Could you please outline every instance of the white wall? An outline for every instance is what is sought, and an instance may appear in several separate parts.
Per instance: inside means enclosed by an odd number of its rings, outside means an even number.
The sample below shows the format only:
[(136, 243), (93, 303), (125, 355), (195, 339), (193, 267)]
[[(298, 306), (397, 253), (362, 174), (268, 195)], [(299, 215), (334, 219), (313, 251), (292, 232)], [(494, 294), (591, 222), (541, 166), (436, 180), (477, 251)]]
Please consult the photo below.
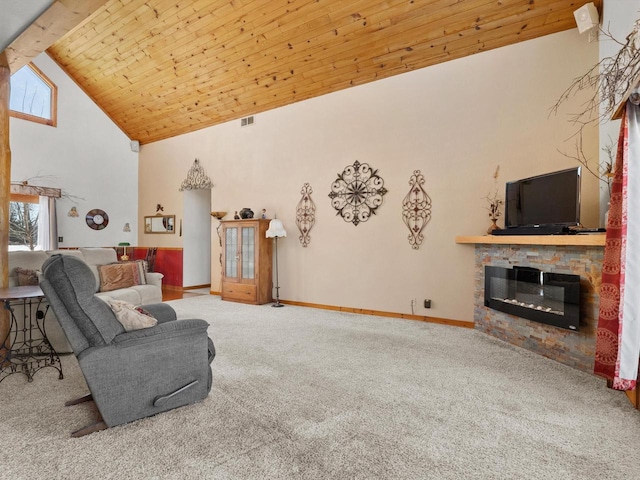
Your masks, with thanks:
[[(33, 62), (58, 86), (58, 124), (56, 128), (16, 118), (10, 118), (10, 144), (12, 152), (12, 181), (21, 181), (29, 179), (31, 184), (61, 188), (65, 197), (57, 201), (58, 235), (65, 238), (60, 247), (93, 246), (112, 246), (124, 241), (135, 245), (137, 238), (138, 199), (138, 156), (130, 150), (129, 139), (57, 65), (46, 54), (42, 54)], [(109, 224), (104, 230), (96, 231), (89, 228), (85, 220), (86, 212), (98, 208), (106, 211), (109, 217)], [(67, 212), (75, 205), (80, 216), (76, 218), (68, 217)], [(133, 230), (127, 233), (122, 230), (127, 221)]]
[[(599, 59), (614, 57), (620, 49), (618, 42), (625, 42), (627, 36), (633, 29), (635, 23), (640, 17), (640, 0), (605, 0), (601, 28), (612, 35), (613, 40), (605, 35), (600, 35), (599, 48)], [(620, 125), (620, 120), (603, 121), (600, 126), (600, 142), (601, 148), (618, 140)], [(608, 190), (605, 185), (601, 190), (601, 224), (604, 225), (604, 215), (607, 209), (608, 197)], [(599, 156), (601, 164), (609, 161), (607, 154), (601, 150)]]
[[(587, 42), (573, 30), (491, 51), (320, 97), (256, 115), (256, 125), (243, 128), (235, 121), (144, 146), (140, 155), (140, 177), (154, 181), (140, 183), (140, 211), (145, 213), (163, 197), (167, 213), (182, 211), (182, 199), (176, 189), (196, 156), (216, 185), (212, 192), (212, 209), (231, 212), (250, 206), (256, 213), (266, 207), (269, 217), (281, 218), (290, 235), (279, 244), (281, 299), (396, 312), (411, 313), (411, 300), (417, 299), (416, 314), (463, 320), (473, 320), (474, 247), (455, 244), (455, 235), (482, 235), (489, 225), (484, 197), (494, 188), (493, 173), (499, 164), (501, 191), (503, 182), (578, 165), (558, 152), (573, 149), (567, 140), (575, 130), (567, 116), (583, 99), (574, 97), (558, 116), (549, 116), (550, 109), (570, 82), (597, 62), (598, 46)], [(379, 170), (388, 192), (376, 216), (356, 227), (335, 215), (328, 194), (337, 174), (357, 160)], [(408, 192), (410, 175), (417, 169), (427, 178), (424, 187), (432, 200), (432, 219), (424, 231), (425, 240), (419, 251), (410, 248), (402, 218), (402, 200)], [(300, 245), (294, 218), (303, 183), (310, 182), (318, 215), (307, 249)], [(598, 222), (598, 189), (596, 180), (583, 178), (583, 223), (595, 227)], [(584, 148), (589, 155), (598, 156), (597, 128), (587, 131)], [(220, 266), (212, 261), (212, 290), (219, 290)], [(162, 238), (170, 246), (181, 246), (180, 238)], [(425, 297), (434, 300), (430, 311), (421, 307)], [(217, 260), (220, 248), (212, 241), (212, 258)]]
[(184, 220), (182, 229), (183, 241), (183, 287), (210, 285), (211, 243), (211, 196), (209, 190), (186, 190), (182, 192), (184, 209), (183, 216)]

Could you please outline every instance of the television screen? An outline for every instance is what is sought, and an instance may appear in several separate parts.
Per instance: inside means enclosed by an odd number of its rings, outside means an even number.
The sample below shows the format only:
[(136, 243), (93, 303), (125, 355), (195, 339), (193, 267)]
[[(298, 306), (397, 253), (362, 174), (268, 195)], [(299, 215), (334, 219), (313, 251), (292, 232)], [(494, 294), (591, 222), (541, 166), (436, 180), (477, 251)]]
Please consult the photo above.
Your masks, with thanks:
[(569, 169), (506, 183), (505, 208), (505, 228), (557, 225), (566, 226), (580, 225), (580, 202), (581, 166)]

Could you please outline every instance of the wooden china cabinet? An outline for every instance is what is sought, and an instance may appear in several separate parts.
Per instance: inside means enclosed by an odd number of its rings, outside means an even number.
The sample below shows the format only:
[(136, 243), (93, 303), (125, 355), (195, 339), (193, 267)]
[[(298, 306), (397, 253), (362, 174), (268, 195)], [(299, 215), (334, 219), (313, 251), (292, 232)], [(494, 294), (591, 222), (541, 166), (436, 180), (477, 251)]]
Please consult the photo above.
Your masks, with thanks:
[(266, 219), (247, 219), (222, 221), (222, 288), (221, 299), (226, 300), (252, 304), (263, 304), (272, 302), (272, 239), (265, 236), (270, 220)]

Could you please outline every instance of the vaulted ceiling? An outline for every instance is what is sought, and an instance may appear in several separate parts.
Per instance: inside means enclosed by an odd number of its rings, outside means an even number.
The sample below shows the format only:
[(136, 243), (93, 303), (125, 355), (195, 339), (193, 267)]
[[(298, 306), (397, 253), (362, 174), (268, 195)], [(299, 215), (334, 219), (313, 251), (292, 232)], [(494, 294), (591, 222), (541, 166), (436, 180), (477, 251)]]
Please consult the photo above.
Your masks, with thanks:
[(590, 0), (108, 0), (86, 20), (46, 49), (49, 54), (131, 139), (145, 144), (357, 85), (575, 27), (574, 11)]

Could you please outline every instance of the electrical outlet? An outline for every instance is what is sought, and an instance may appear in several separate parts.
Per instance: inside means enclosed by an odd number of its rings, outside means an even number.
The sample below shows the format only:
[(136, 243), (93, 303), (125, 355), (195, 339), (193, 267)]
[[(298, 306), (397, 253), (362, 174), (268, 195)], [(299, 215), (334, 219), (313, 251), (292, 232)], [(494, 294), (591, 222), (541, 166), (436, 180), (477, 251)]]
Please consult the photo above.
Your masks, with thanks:
[(58, 237), (58, 242), (61, 243), (63, 243), (63, 237), (61, 236)]
[(424, 308), (427, 309), (431, 308), (431, 299), (425, 299), (424, 302)]

